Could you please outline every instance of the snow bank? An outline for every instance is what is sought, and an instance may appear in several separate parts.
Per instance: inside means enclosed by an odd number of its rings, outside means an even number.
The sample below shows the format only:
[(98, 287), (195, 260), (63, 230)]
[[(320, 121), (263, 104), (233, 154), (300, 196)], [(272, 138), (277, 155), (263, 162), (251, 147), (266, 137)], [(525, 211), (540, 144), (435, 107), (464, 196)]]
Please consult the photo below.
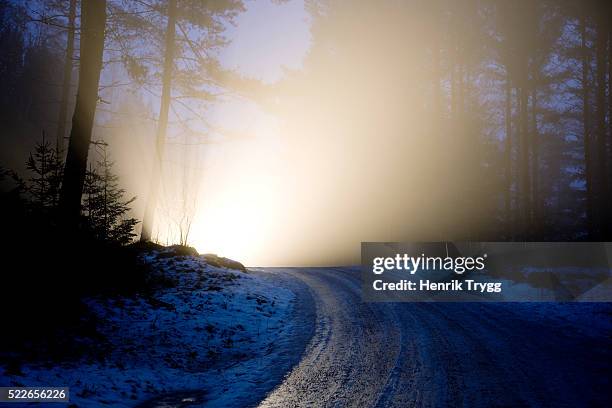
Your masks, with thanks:
[[(155, 272), (152, 278), (165, 283), (165, 287), (148, 294), (131, 298), (119, 297), (113, 299), (93, 298), (85, 300), (99, 320), (97, 330), (106, 338), (104, 345), (96, 344), (96, 350), (77, 361), (41, 364), (24, 364), (21, 368), (23, 375), (3, 374), (0, 379), (3, 386), (69, 386), (71, 402), (80, 407), (105, 405), (117, 407), (128, 407), (167, 394), (168, 398), (189, 401), (222, 401), (227, 387), (223, 385), (225, 373), (231, 372), (233, 377), (244, 377), (243, 384), (257, 383), (258, 377), (266, 374), (257, 370), (261, 358), (275, 352), (275, 344), (291, 332), (290, 315), (295, 296), (290, 289), (276, 286), (271, 279), (235, 270), (210, 266), (202, 257), (190, 256), (173, 257), (164, 252), (154, 251), (143, 257)], [(248, 387), (231, 391), (232, 393), (249, 392)]]

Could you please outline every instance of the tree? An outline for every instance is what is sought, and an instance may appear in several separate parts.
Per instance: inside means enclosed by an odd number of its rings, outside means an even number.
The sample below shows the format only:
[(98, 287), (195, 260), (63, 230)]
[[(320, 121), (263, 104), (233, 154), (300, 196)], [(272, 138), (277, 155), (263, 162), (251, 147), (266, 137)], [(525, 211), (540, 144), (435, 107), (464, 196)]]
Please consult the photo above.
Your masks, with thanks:
[(172, 74), (174, 59), (176, 19), (177, 17), (176, 0), (169, 0), (168, 5), (168, 12), (164, 61), (162, 83), (161, 104), (158, 121), (155, 155), (153, 163), (153, 169), (150, 186), (149, 196), (147, 200), (145, 212), (142, 225), (141, 241), (149, 241), (151, 237), (157, 203), (164, 148), (168, 122), (168, 115), (170, 106)]
[(504, 164), (503, 179), (505, 224), (508, 236), (512, 237), (514, 228), (515, 219), (515, 215), (513, 211), (513, 167), (512, 163), (513, 151), (513, 88), (514, 90), (513, 78), (515, 75), (514, 58), (517, 43), (516, 32), (513, 28), (515, 25), (517, 17), (516, 8), (509, 2), (502, 0), (496, 3), (495, 14), (496, 18), (495, 23), (496, 30), (499, 37), (498, 41), (493, 45), (493, 49), (499, 54), (497, 57), (503, 70), (504, 92)]
[(606, 75), (608, 36), (609, 25), (608, 16), (603, 5), (600, 9), (596, 10), (595, 21), (595, 34), (596, 32), (595, 45), (596, 52), (595, 61), (596, 68), (595, 129), (595, 138), (597, 155), (595, 159), (597, 164), (596, 173), (598, 189), (597, 193), (597, 208), (598, 214), (597, 218), (599, 226), (598, 233), (598, 237), (601, 238), (608, 235), (609, 223), (609, 187), (607, 163), (608, 155), (608, 150), (606, 120)]
[(80, 47), (80, 56), (79, 77), (76, 103), (73, 118), (60, 198), (60, 207), (68, 227), (77, 227), (81, 208), (81, 199), (87, 166), (87, 162), (98, 95), (98, 86), (102, 64), (102, 60), (104, 45), (106, 17), (106, 0), (82, 0), (82, 29)]
[(69, 8), (67, 32), (66, 49), (64, 64), (64, 69), (62, 83), (62, 91), (59, 111), (58, 114), (57, 137), (57, 150), (61, 153), (64, 149), (64, 139), (66, 131), (66, 123), (70, 93), (73, 66), (75, 34), (75, 27), (77, 0), (69, 0)]
[(582, 117), (585, 179), (587, 195), (586, 200), (587, 231), (590, 238), (594, 238), (594, 209), (595, 203), (593, 183), (593, 164), (591, 143), (590, 122), (590, 103), (589, 92), (590, 88), (589, 75), (590, 62), (589, 59), (589, 51), (587, 47), (587, 11), (585, 10), (581, 13), (580, 20), (581, 58), (581, 69)]
[(138, 221), (134, 218), (126, 216), (130, 210), (130, 205), (136, 198), (125, 199), (125, 190), (119, 187), (119, 180), (117, 175), (112, 172), (113, 162), (109, 160), (106, 150), (106, 146), (102, 146), (102, 158), (97, 162), (96, 166), (90, 165), (86, 175), (84, 184), (82, 212), (89, 232), (98, 240), (124, 245), (129, 244), (135, 236), (134, 228)]
[[(155, 154), (151, 176), (149, 193), (146, 202), (146, 208), (142, 225), (141, 240), (150, 240), (154, 224), (156, 209), (159, 203), (159, 188), (163, 169), (162, 165), (168, 128), (168, 118), (171, 107), (173, 88), (177, 88), (183, 96), (191, 99), (209, 101), (214, 100), (214, 92), (209, 88), (220, 85), (217, 77), (222, 75), (213, 51), (226, 43), (221, 34), (225, 28), (224, 22), (231, 21), (236, 14), (243, 9), (242, 0), (225, 0), (214, 3), (205, 3), (200, 1), (188, 0), (179, 3), (175, 0), (143, 2), (146, 9), (166, 16), (166, 21), (162, 47), (163, 63), (161, 79), (161, 91)], [(137, 30), (147, 29), (151, 25), (141, 21), (136, 23)], [(151, 70), (143, 67), (135, 71), (140, 74)], [(135, 58), (128, 59), (134, 65)]]
[(32, 202), (38, 210), (45, 212), (55, 211), (58, 204), (59, 194), (62, 177), (63, 163), (59, 157), (57, 151), (45, 138), (45, 134), (43, 131), (42, 141), (36, 145), (33, 153), (31, 153), (27, 161), (26, 167), (33, 175), (26, 182), (27, 190), (32, 197)]

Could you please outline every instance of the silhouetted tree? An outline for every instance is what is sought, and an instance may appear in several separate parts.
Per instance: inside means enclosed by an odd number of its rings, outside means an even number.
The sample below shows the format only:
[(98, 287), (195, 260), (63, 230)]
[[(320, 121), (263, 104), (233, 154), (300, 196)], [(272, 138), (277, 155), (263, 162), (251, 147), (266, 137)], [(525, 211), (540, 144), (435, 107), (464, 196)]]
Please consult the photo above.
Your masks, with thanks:
[(607, 10), (607, 3), (599, 0), (595, 3), (600, 6), (596, 11), (594, 16), (595, 24), (595, 70), (596, 74), (595, 85), (595, 143), (597, 155), (595, 159), (597, 164), (596, 170), (597, 186), (597, 219), (599, 225), (597, 235), (600, 239), (608, 235), (609, 223), (610, 218), (609, 213), (609, 193), (610, 189), (608, 175), (608, 142), (606, 120), (607, 111), (606, 106), (606, 75), (608, 60), (607, 61), (608, 34), (610, 22)]
[(131, 204), (135, 200), (135, 196), (129, 199), (124, 198), (126, 191), (119, 187), (119, 177), (112, 172), (113, 163), (109, 159), (106, 152), (106, 146), (102, 150), (102, 158), (97, 162), (95, 167), (91, 164), (85, 178), (83, 196), (83, 212), (88, 230), (99, 240), (124, 245), (129, 244), (135, 236), (134, 228), (138, 221), (134, 218), (128, 216)]
[(57, 149), (50, 144), (45, 138), (45, 134), (43, 131), (42, 141), (35, 146), (34, 152), (29, 155), (26, 167), (33, 174), (27, 181), (26, 186), (28, 191), (32, 197), (32, 202), (38, 210), (48, 212), (56, 210), (58, 204), (63, 168), (63, 163), (58, 155)]
[[(141, 2), (146, 9), (166, 16), (164, 35), (162, 48), (163, 61), (161, 84), (160, 107), (158, 118), (155, 154), (151, 176), (149, 194), (146, 200), (146, 207), (142, 225), (141, 240), (150, 240), (159, 199), (159, 186), (161, 181), (162, 167), (173, 87), (178, 88), (183, 95), (193, 99), (208, 100), (214, 99), (214, 93), (207, 89), (211, 84), (219, 86), (218, 77), (222, 74), (217, 60), (212, 52), (226, 42), (221, 34), (225, 29), (223, 22), (231, 20), (243, 7), (242, 0), (225, 0), (214, 3), (205, 3), (193, 0), (164, 0), (160, 1)], [(137, 32), (147, 28), (148, 24), (142, 21), (136, 22)], [(140, 74), (148, 70), (141, 68), (135, 71)], [(132, 65), (138, 59), (130, 58)]]
[(168, 0), (168, 14), (167, 21), (163, 71), (162, 78), (162, 85), (161, 102), (157, 127), (156, 146), (151, 179), (149, 195), (147, 199), (145, 212), (142, 225), (141, 240), (146, 241), (150, 240), (155, 216), (155, 209), (157, 205), (161, 172), (168, 122), (168, 117), (170, 106), (172, 79), (174, 62), (175, 46), (175, 36), (177, 13), (176, 0)]
[(64, 139), (66, 131), (66, 125), (72, 78), (74, 51), (76, 24), (76, 16), (77, 0), (69, 0), (69, 6), (67, 24), (66, 46), (62, 84), (62, 91), (60, 105), (58, 114), (57, 135), (57, 151), (63, 154), (64, 148)]
[(104, 45), (106, 17), (106, 0), (82, 0), (82, 25), (80, 47), (79, 79), (75, 109), (73, 117), (64, 175), (60, 197), (60, 204), (67, 226), (77, 227), (80, 212), (81, 198), (86, 171), (88, 154), (98, 97), (98, 86), (100, 75)]

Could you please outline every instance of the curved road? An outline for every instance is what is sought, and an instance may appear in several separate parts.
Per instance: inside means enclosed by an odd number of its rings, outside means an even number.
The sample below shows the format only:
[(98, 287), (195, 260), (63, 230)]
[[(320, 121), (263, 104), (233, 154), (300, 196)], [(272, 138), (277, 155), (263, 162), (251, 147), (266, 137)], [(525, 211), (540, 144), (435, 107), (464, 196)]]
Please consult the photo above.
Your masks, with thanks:
[(263, 270), (282, 279), (295, 278), (307, 285), (316, 307), (316, 324), (314, 332), (299, 362), (258, 406), (263, 407), (399, 407), (478, 406), (485, 407), (550, 406), (558, 407), (610, 406), (610, 363), (612, 359), (610, 322), (612, 307), (608, 304), (516, 304), (362, 303), (359, 274), (356, 269), (334, 268), (299, 268)]

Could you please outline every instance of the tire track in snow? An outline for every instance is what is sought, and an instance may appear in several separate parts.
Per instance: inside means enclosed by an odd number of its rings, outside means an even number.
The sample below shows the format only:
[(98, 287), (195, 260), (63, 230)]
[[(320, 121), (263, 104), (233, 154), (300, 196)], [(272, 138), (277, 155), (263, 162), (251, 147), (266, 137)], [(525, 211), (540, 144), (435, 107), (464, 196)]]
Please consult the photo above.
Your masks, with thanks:
[(302, 360), (288, 375), (285, 379), (259, 406), (263, 408), (297, 406), (362, 407), (373, 406), (378, 399), (396, 362), (396, 357), (399, 351), (399, 327), (395, 324), (393, 311), (381, 304), (367, 303), (361, 302), (360, 282), (340, 270), (312, 268), (312, 269), (287, 269), (283, 271), (309, 284), (315, 298), (318, 321), (315, 333), (309, 344)]
[[(607, 396), (606, 386), (610, 378), (610, 335), (600, 331), (585, 335), (586, 329), (569, 328), (555, 320), (572, 307), (580, 308), (586, 319), (593, 319), (586, 305), (552, 305), (553, 319), (533, 318), (531, 312), (546, 313), (548, 305), (489, 304), (479, 303), (362, 303), (359, 273), (356, 269), (326, 268), (290, 268), (275, 271), (303, 281), (309, 288), (316, 304), (317, 326), (302, 359), (276, 388), (260, 403), (260, 407), (415, 407), (459, 406), (474, 407), (553, 406), (557, 407), (604, 406)], [(610, 314), (610, 308), (604, 305), (601, 312)]]

